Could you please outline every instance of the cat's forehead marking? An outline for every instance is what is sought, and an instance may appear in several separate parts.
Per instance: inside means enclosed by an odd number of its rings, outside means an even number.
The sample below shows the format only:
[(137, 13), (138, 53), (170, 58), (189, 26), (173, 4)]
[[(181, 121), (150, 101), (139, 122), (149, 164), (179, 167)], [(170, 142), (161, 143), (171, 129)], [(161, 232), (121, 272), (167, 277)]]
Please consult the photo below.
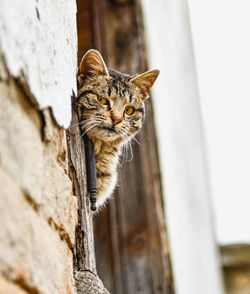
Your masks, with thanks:
[(109, 86), (113, 89), (114, 89), (116, 95), (123, 96), (125, 96), (127, 91), (128, 91), (129, 85), (128, 87), (128, 82), (130, 78), (130, 76), (126, 74), (123, 74), (117, 71), (110, 69), (109, 70), (110, 79)]
[(111, 80), (109, 84), (109, 87), (114, 91), (116, 95), (123, 96), (125, 95), (129, 87), (128, 86), (124, 81), (116, 80)]
[(143, 106), (142, 98), (141, 100), (140, 98), (141, 94), (137, 89), (133, 87), (128, 83), (131, 78), (131, 76), (126, 74), (121, 73), (117, 71), (110, 69), (109, 68), (110, 79), (107, 86), (109, 89), (111, 98), (115, 100), (123, 98), (122, 99), (123, 103), (127, 104), (131, 104), (135, 106), (135, 107), (139, 107)]
[(134, 100), (133, 94), (130, 94), (129, 97), (129, 102), (132, 102), (133, 98)]
[(109, 76), (105, 76), (101, 75), (94, 77), (89, 77), (86, 81), (85, 85), (81, 88), (80, 93), (90, 90), (96, 95), (108, 98), (112, 108), (115, 104), (121, 108), (125, 105), (131, 105), (136, 108), (144, 108), (144, 104), (142, 100), (141, 93), (138, 88), (133, 85), (129, 84), (130, 76), (111, 69), (109, 69)]

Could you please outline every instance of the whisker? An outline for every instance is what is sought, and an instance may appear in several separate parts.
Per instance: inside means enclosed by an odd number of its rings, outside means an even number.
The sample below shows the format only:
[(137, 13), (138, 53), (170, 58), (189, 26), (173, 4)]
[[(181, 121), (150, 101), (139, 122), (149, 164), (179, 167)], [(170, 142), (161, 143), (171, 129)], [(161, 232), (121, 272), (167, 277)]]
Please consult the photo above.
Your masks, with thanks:
[(141, 143), (137, 140), (135, 136), (133, 136), (132, 139), (135, 140), (136, 143), (140, 145)]
[[(125, 140), (127, 141), (123, 146), (123, 158), (122, 165), (127, 161), (131, 161), (133, 158), (133, 153), (131, 143), (129, 139), (129, 137), (125, 131), (126, 130), (121, 130), (122, 134), (123, 139), (124, 137), (124, 142)], [(128, 156), (128, 148), (130, 151), (130, 159)]]
[(129, 130), (127, 126), (125, 126), (126, 130), (130, 135), (131, 133), (131, 139), (134, 139), (136, 143), (140, 145), (141, 144), (136, 138), (134, 134)]
[(78, 140), (78, 143), (80, 141), (85, 134), (93, 128), (97, 126), (99, 124), (94, 124), (94, 125), (89, 127), (88, 129), (83, 132)]
[(74, 130), (75, 127), (80, 125), (81, 123), (82, 122), (77, 122), (79, 123), (76, 123), (70, 126), (69, 128), (70, 132)]
[(123, 145), (123, 155), (122, 166), (127, 160), (127, 145), (125, 145), (127, 144)]
[(92, 121), (88, 121), (86, 124), (82, 124), (82, 125), (84, 128), (92, 123), (101, 123), (101, 121), (94, 120), (96, 121), (90, 120)]
[[(129, 139), (129, 137), (126, 133), (126, 135), (128, 139), (127, 143), (125, 143), (129, 146), (126, 148), (129, 148), (130, 152), (130, 159), (127, 160), (130, 161), (133, 159), (133, 151), (131, 141), (130, 139), (135, 139), (134, 138), (134, 135), (131, 133), (133, 132), (130, 132), (133, 136), (130, 138)], [(127, 128), (125, 129), (129, 131)]]
[(130, 150), (130, 159), (127, 161), (132, 161), (133, 159), (133, 152), (132, 148), (131, 141), (128, 141), (128, 145)]
[(94, 121), (91, 119), (85, 119), (87, 120), (83, 120), (72, 125), (73, 126), (69, 128), (72, 129), (74, 127), (84, 124), (84, 123), (90, 121)]
[[(74, 124), (73, 127), (81, 125), (86, 121), (88, 120), (83, 120), (85, 121), (81, 121), (79, 122)], [(90, 120), (90, 119), (89, 118), (89, 120)]]

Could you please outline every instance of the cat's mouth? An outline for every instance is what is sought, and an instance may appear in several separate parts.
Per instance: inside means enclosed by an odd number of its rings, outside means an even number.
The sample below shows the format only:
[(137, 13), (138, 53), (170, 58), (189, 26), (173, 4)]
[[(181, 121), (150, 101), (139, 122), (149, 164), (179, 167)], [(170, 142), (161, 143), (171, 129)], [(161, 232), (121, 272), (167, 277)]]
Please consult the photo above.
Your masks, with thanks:
[(112, 133), (117, 133), (116, 128), (115, 130), (115, 126), (108, 127), (104, 126), (101, 126), (100, 128), (108, 131)]

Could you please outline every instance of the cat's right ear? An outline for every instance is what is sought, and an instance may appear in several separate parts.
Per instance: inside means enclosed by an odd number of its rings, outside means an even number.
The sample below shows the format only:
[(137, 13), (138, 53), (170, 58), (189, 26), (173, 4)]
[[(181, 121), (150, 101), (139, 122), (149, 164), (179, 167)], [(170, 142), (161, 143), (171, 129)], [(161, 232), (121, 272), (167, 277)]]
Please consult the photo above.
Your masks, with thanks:
[(130, 83), (135, 85), (139, 87), (143, 95), (143, 100), (147, 99), (150, 90), (158, 76), (160, 72), (159, 70), (151, 70), (136, 76), (132, 78), (129, 82)]
[(79, 82), (85, 77), (89, 75), (89, 76), (102, 75), (109, 75), (108, 70), (101, 55), (97, 50), (91, 49), (90, 48), (83, 57), (80, 64), (78, 78)]

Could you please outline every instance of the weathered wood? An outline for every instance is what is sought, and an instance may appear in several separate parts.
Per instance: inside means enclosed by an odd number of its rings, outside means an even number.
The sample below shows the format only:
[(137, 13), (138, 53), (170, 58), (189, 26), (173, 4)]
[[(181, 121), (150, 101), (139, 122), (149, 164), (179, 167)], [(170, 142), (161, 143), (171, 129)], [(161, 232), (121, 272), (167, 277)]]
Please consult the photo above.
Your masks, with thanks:
[(242, 266), (242, 267), (246, 266), (250, 266), (250, 245), (248, 244), (234, 244), (232, 245), (225, 245), (221, 247), (221, 257), (222, 265), (225, 267), (238, 267)]
[(109, 292), (104, 287), (97, 274), (94, 248), (93, 227), (92, 213), (90, 210), (90, 200), (87, 191), (86, 164), (85, 159), (86, 159), (84, 141), (81, 134), (78, 121), (78, 117), (74, 107), (73, 106), (72, 120), (70, 128), (68, 131), (68, 144), (69, 164), (70, 176), (72, 181), (74, 194), (77, 196), (78, 202), (78, 225), (76, 229), (76, 242), (73, 253), (74, 253), (74, 275), (76, 283), (77, 291), (80, 294), (104, 294)]
[(104, 287), (104, 286), (102, 282), (97, 276), (90, 272), (86, 271), (77, 271), (75, 275), (76, 286), (78, 291), (78, 294), (109, 294), (109, 293)]
[[(160, 174), (157, 155), (151, 102), (147, 100), (147, 115), (144, 127), (138, 138), (140, 145), (133, 144), (134, 159), (124, 164), (121, 168), (119, 183), (114, 198), (107, 207), (95, 217), (94, 222), (97, 265), (98, 271), (104, 283), (111, 293), (121, 294), (134, 293), (162, 293), (173, 293), (173, 289), (168, 257), (168, 245), (162, 207), (160, 180)], [(81, 37), (87, 37), (86, 42), (79, 40), (79, 44), (84, 45), (78, 49), (81, 55), (88, 49), (92, 47), (100, 50), (108, 66), (130, 74), (140, 73), (146, 70), (147, 66), (143, 35), (143, 28), (141, 10), (139, 1), (122, 1), (125, 3), (118, 3), (114, 1), (103, 1), (93, 0), (86, 5), (86, 1), (78, 1), (78, 7), (79, 15), (87, 15), (87, 10), (92, 13), (95, 17), (91, 19), (86, 19), (86, 25), (80, 20), (78, 24), (78, 30), (85, 30), (86, 26), (92, 29), (92, 41), (87, 33), (82, 33)]]
[(224, 272), (226, 292), (229, 294), (250, 294), (250, 244), (239, 244), (237, 245), (229, 245), (221, 247), (221, 258)]
[(72, 121), (71, 126), (68, 132), (69, 158), (70, 174), (73, 184), (74, 193), (77, 197), (78, 201), (79, 221), (78, 227), (76, 233), (76, 244), (74, 258), (75, 256), (75, 265), (77, 270), (88, 270), (96, 274), (96, 265), (94, 251), (93, 226), (92, 215), (90, 211), (90, 207), (89, 198), (87, 192), (86, 170), (85, 153), (85, 149), (84, 142), (81, 138), (80, 130), (78, 124), (78, 118), (73, 106)]

